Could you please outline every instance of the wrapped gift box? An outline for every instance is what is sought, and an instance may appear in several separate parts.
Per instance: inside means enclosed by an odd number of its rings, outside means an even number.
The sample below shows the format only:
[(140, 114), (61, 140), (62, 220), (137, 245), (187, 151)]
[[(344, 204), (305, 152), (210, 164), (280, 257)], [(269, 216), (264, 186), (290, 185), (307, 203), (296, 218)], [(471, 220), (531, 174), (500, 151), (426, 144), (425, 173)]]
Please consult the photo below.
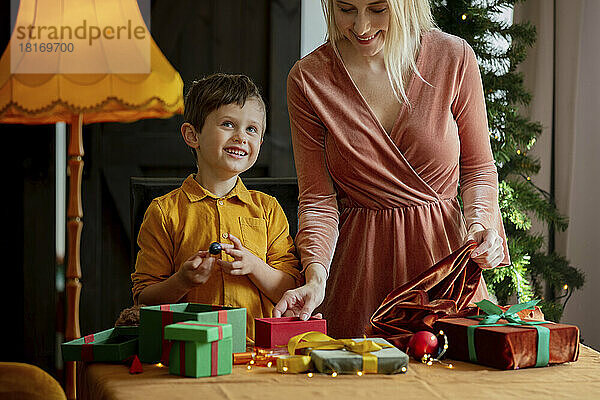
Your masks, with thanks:
[(85, 361), (118, 362), (138, 353), (138, 326), (120, 326), (100, 332), (85, 336), (69, 342), (63, 343), (61, 347), (64, 361)]
[[(500, 369), (516, 369), (535, 366), (537, 358), (538, 334), (535, 328), (523, 326), (482, 326), (476, 328), (474, 332), (474, 341), (477, 363)], [(579, 331), (576, 326), (549, 322), (540, 325), (549, 329), (549, 364), (558, 364), (577, 360), (579, 351)], [(479, 325), (479, 321), (475, 319), (463, 318), (445, 318), (437, 321), (433, 327), (437, 330), (442, 330), (447, 335), (449, 346), (445, 356), (455, 360), (470, 361), (467, 331), (467, 326)], [(500, 319), (500, 323), (506, 321)]]
[(287, 345), (290, 338), (304, 332), (315, 331), (321, 332), (327, 334), (326, 320), (312, 317), (305, 321), (297, 317), (283, 317), (279, 318), (255, 318), (255, 346), (263, 348), (272, 348), (281, 345)]
[(195, 321), (187, 321), (169, 325), (165, 327), (164, 335), (166, 339), (173, 341), (171, 348), (169, 362), (169, 369), (171, 374), (192, 377), (203, 377), (230, 374), (232, 369), (232, 324), (206, 324)]
[(234, 352), (246, 352), (246, 309), (191, 303), (178, 303), (144, 307), (140, 308), (139, 350), (140, 360), (149, 363), (161, 362), (168, 365), (169, 359), (170, 343), (164, 337), (164, 328), (173, 323), (193, 320), (199, 322), (208, 324), (223, 323), (228, 323), (232, 325), (232, 344)]
[(368, 353), (367, 356), (371, 355), (376, 357), (376, 371), (365, 367), (365, 356), (360, 354), (343, 349), (339, 350), (311, 350), (310, 355), (316, 369), (320, 372), (329, 374), (335, 372), (339, 374), (355, 374), (359, 372), (367, 373), (392, 374), (406, 372), (409, 359), (408, 355), (398, 349), (390, 345), (385, 339), (379, 338), (370, 338), (368, 339), (352, 339), (356, 342), (360, 342), (364, 340), (370, 340), (377, 343), (391, 346), (374, 352)]

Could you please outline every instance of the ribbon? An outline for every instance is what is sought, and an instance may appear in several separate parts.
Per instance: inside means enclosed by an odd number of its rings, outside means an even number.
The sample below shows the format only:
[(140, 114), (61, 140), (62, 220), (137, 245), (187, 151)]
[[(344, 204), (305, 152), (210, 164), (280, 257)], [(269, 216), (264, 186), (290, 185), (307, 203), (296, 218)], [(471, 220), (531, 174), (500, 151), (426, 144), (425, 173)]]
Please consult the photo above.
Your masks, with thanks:
[(218, 312), (217, 322), (220, 323), (227, 323), (227, 314), (228, 310), (223, 308), (222, 306), (213, 305), (211, 309)]
[(320, 332), (312, 331), (297, 335), (291, 338), (288, 343), (288, 351), (290, 355), (294, 355), (297, 349), (311, 348), (313, 350), (334, 350), (343, 349), (361, 355), (363, 359), (363, 372), (368, 373), (377, 373), (377, 356), (371, 353), (386, 348), (394, 347), (387, 344), (377, 343), (371, 340), (355, 341), (351, 339), (334, 339)]
[(84, 344), (82, 344), (81, 353), (81, 360), (84, 361), (92, 361), (94, 360), (93, 349), (93, 342), (95, 341), (94, 334), (91, 334), (84, 337)]
[[(488, 315), (484, 316), (473, 316), (467, 318), (476, 319), (481, 319), (478, 325), (467, 326), (467, 331), (469, 358), (471, 362), (477, 362), (476, 352), (474, 338), (474, 333), (476, 328), (484, 326), (519, 326), (525, 328), (533, 328), (537, 330), (538, 337), (537, 340), (537, 355), (535, 367), (540, 367), (547, 366), (549, 362), (549, 336), (550, 332), (549, 328), (538, 325), (549, 323), (546, 321), (523, 321), (517, 314), (518, 312), (529, 309), (533, 309), (540, 300), (535, 300), (511, 306), (508, 310), (505, 311), (497, 305), (488, 300), (483, 300), (475, 304)], [(497, 323), (501, 318), (509, 322), (502, 324)]]
[(277, 371), (281, 373), (300, 373), (308, 371), (311, 367), (311, 357), (304, 355), (291, 355), (289, 356), (282, 356), (278, 357), (276, 361)]
[(166, 366), (170, 365), (169, 364), (169, 356), (172, 344), (171, 340), (166, 340), (164, 337), (164, 328), (168, 325), (173, 324), (173, 312), (171, 312), (169, 304), (160, 305), (162, 324), (161, 332), (162, 344), (162, 348), (161, 363)]
[(254, 353), (252, 352), (241, 352), (239, 353), (232, 353), (233, 361), (233, 365), (237, 365), (246, 364), (254, 359)]

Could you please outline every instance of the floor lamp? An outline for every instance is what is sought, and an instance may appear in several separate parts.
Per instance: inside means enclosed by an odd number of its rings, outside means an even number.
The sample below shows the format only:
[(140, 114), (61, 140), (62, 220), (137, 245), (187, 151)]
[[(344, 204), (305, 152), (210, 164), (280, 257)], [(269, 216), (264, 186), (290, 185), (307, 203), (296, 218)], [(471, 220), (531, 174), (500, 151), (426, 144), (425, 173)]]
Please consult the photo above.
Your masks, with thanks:
[[(67, 247), (66, 290), (67, 306), (65, 337), (67, 341), (80, 337), (79, 320), (79, 302), (81, 290), (80, 241), (83, 224), (83, 208), (81, 198), (81, 187), (84, 151), (82, 137), (83, 124), (102, 122), (128, 122), (148, 118), (167, 118), (183, 111), (183, 85), (180, 75), (169, 63), (151, 37), (141, 16), (136, 0), (104, 0), (100, 3), (93, 0), (21, 0), (15, 26), (80, 27), (83, 19), (97, 22), (103, 28), (95, 43), (102, 52), (93, 60), (87, 58), (83, 64), (76, 52), (67, 53), (57, 52), (52, 59), (44, 59), (41, 52), (17, 52), (23, 43), (15, 37), (17, 30), (13, 31), (10, 41), (0, 60), (0, 123), (31, 124), (52, 124), (63, 121), (70, 125), (67, 168), (69, 187), (67, 214)], [(119, 27), (146, 28), (147, 40), (147, 70), (142, 73), (114, 73), (115, 66), (129, 56), (143, 58), (143, 43), (114, 39)], [(65, 365), (65, 389), (68, 399), (75, 399), (75, 362)], [(56, 73), (30, 73), (39, 65), (58, 67)], [(76, 74), (67, 70), (74, 65), (84, 69)], [(35, 46), (36, 40), (30, 39), (25, 42)], [(142, 36), (141, 28), (136, 32)]]

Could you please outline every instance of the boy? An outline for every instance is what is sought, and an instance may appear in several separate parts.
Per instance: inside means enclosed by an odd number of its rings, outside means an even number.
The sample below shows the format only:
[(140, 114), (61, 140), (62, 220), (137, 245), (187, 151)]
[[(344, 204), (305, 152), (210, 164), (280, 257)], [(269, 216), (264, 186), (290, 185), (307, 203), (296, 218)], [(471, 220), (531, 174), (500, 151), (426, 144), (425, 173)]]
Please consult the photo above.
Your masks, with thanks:
[[(257, 88), (247, 76), (239, 75), (215, 74), (193, 83), (185, 98), (184, 122), (181, 127), (182, 138), (195, 154), (198, 172), (189, 176), (179, 188), (163, 196), (153, 200), (145, 214), (138, 237), (139, 251), (136, 262), (136, 271), (132, 274), (134, 303), (150, 305), (185, 301), (247, 308), (247, 338), (254, 340), (254, 318), (271, 317), (273, 306), (287, 289), (294, 288), (300, 279), (299, 264), (284, 212), (275, 198), (260, 192), (247, 190), (238, 175), (251, 167), (257, 159), (265, 130), (266, 118), (265, 105)], [(220, 241), (223, 249), (220, 256), (211, 257), (207, 250), (210, 243)]]

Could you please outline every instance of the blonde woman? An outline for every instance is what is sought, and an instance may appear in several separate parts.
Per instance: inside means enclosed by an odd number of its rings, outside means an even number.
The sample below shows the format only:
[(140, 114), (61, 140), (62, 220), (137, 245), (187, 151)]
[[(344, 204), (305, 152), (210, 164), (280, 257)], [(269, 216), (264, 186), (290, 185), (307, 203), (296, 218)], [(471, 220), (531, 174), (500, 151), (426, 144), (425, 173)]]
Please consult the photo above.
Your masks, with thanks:
[[(482, 84), (474, 52), (464, 40), (435, 29), (428, 0), (322, 0), (328, 26), (328, 42), (297, 62), (288, 75), (288, 104), (300, 195), (300, 225), (296, 243), (306, 275), (306, 285), (287, 292), (275, 308), (274, 315), (292, 313), (307, 319), (319, 304), (334, 337), (361, 337), (372, 313), (391, 290), (408, 281), (459, 247), (469, 238), (479, 243), (472, 257), (483, 269), (509, 264), (509, 256), (497, 201), (497, 172), (491, 152)], [(464, 204), (464, 216), (456, 196), (459, 183)], [(475, 297), (487, 296), (484, 284)]]

